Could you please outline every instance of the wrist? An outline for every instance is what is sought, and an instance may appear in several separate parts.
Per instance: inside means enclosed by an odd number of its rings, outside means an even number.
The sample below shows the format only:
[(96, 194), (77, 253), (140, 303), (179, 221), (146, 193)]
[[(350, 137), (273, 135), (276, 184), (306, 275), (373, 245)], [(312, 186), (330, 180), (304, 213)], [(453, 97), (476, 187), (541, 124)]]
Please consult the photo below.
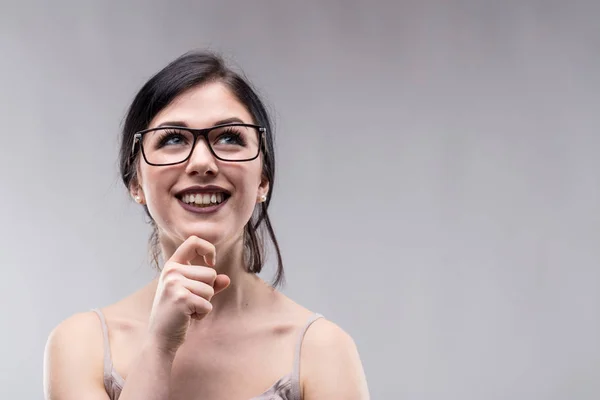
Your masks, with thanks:
[(144, 358), (148, 357), (161, 363), (172, 364), (176, 354), (178, 348), (173, 348), (160, 341), (153, 338), (148, 338), (145, 342), (142, 347), (142, 353), (144, 354)]

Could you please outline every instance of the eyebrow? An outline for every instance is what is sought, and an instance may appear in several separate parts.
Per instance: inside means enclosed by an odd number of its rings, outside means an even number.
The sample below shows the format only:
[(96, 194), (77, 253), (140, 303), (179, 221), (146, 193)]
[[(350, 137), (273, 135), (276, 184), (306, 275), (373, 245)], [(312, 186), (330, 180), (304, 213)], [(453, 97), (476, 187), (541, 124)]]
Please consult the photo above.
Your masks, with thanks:
[[(166, 121), (156, 126), (156, 128), (162, 127), (165, 126), (170, 126), (191, 127), (184, 121)], [(217, 121), (211, 126), (214, 126), (232, 123), (246, 123), (237, 117), (230, 117), (232, 118), (228, 118), (221, 120)]]

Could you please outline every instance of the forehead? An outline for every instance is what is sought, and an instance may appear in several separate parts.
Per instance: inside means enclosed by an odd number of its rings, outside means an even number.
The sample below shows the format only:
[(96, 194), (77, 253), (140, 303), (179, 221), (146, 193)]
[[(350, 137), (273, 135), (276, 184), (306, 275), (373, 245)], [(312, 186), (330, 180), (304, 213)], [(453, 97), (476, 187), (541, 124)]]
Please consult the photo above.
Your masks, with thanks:
[(188, 90), (179, 95), (167, 106), (158, 113), (152, 120), (147, 128), (152, 128), (162, 123), (172, 121), (180, 121), (185, 122), (188, 127), (201, 128), (213, 126), (216, 121), (224, 120), (229, 118), (236, 117), (247, 123), (253, 123), (253, 118), (244, 106), (225, 85), (219, 82), (213, 82), (207, 84), (195, 87)]

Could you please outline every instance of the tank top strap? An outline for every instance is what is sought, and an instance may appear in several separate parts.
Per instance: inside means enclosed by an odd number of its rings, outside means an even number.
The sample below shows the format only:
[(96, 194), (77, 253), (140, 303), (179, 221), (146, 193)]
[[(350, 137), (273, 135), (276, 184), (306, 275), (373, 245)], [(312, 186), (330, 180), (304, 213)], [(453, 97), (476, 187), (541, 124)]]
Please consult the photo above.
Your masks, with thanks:
[(311, 315), (308, 320), (302, 328), (297, 339), (295, 350), (294, 362), (291, 379), (292, 379), (291, 386), (292, 384), (293, 399), (301, 399), (300, 374), (300, 365), (301, 351), (303, 340), (308, 329), (315, 321), (321, 318), (325, 318), (320, 314), (316, 313)]
[(113, 364), (112, 362), (110, 348), (108, 333), (108, 329), (104, 315), (100, 309), (96, 308), (91, 310), (96, 313), (100, 321), (102, 329), (103, 337), (104, 359), (103, 367), (104, 375), (104, 380), (105, 386), (109, 383), (112, 375)]

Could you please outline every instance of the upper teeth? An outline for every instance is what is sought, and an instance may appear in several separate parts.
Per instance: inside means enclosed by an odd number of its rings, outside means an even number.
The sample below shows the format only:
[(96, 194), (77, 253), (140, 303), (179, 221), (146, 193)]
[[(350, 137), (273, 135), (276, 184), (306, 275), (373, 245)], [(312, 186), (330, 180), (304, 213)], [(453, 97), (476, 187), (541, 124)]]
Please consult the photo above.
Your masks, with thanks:
[(224, 197), (223, 193), (200, 193), (196, 194), (186, 194), (182, 196), (182, 201), (189, 204), (195, 203), (200, 205), (203, 204), (217, 204), (222, 202)]

